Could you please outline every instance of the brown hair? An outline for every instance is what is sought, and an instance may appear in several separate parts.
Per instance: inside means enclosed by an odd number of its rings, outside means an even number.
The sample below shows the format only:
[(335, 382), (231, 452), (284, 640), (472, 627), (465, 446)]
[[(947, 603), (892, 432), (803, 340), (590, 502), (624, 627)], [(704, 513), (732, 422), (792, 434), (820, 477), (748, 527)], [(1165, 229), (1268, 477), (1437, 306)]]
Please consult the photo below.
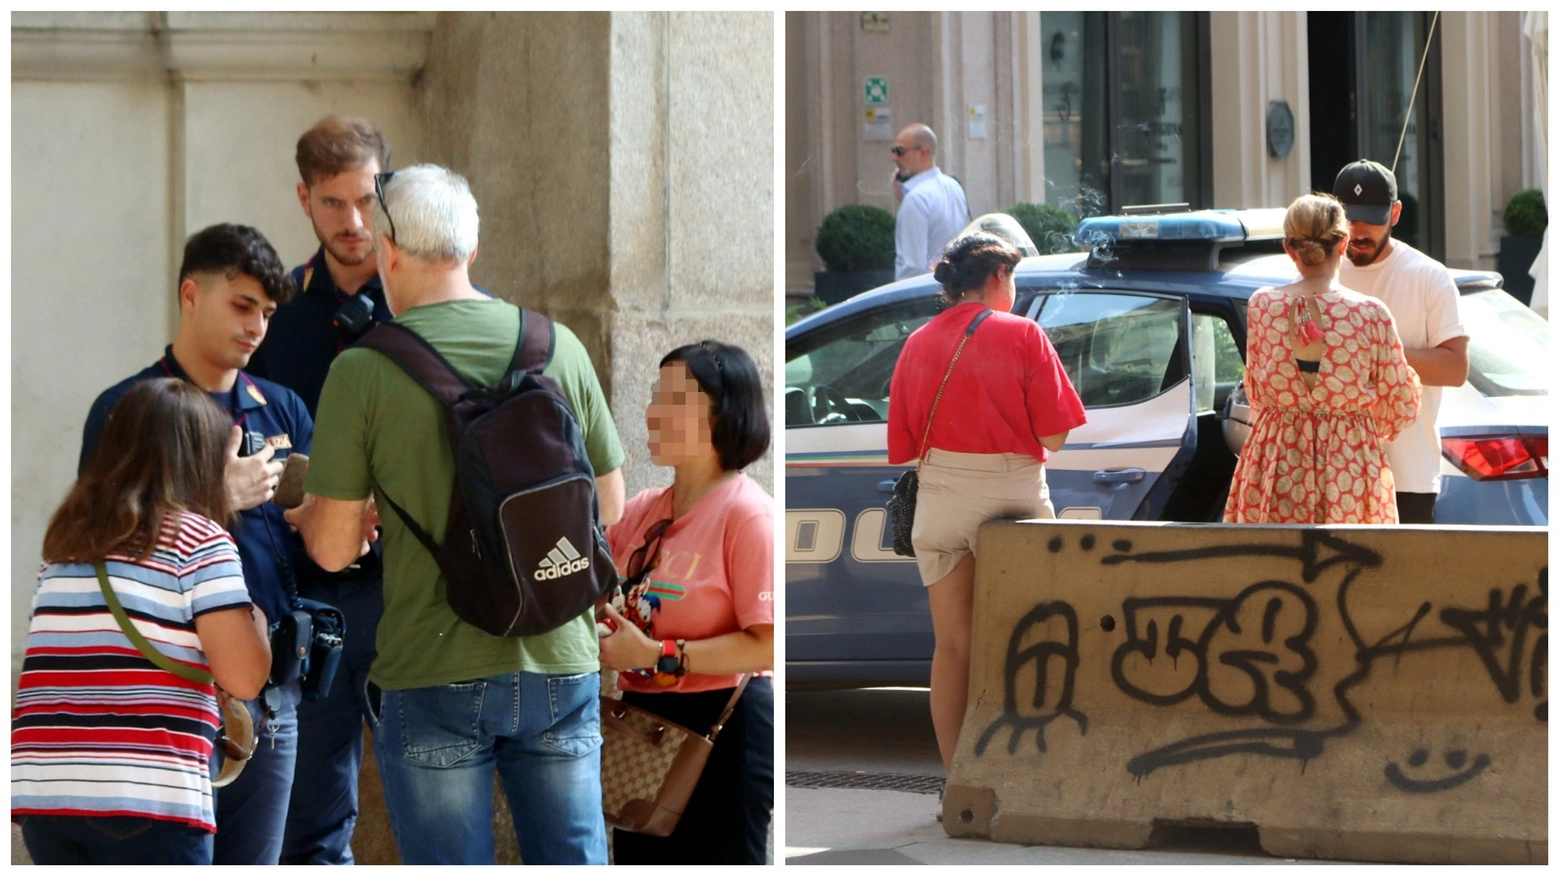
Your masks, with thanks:
[(1349, 237), (1349, 225), (1343, 205), (1332, 194), (1308, 194), (1299, 197), (1289, 205), (1284, 224), (1285, 240), (1297, 253), (1301, 261), (1308, 266), (1320, 265), (1334, 255), (1338, 241)]
[(155, 547), (165, 516), (174, 511), (188, 511), (222, 522), (231, 514), (223, 478), (230, 421), (206, 392), (175, 378), (158, 378), (133, 385), (110, 411), (99, 441), (79, 478), (51, 519), (44, 538), (43, 555), (46, 562), (96, 562), (114, 550), (145, 559)]
[(300, 137), (296, 147), (296, 161), (302, 180), (306, 186), (348, 170), (365, 166), (371, 161), (377, 160), (380, 171), (388, 170), (390, 156), (390, 146), (378, 129), (366, 119), (360, 117), (329, 115), (322, 119)]
[(987, 278), (1003, 266), (1011, 271), (1022, 258), (1022, 253), (1007, 240), (987, 232), (975, 232), (956, 239), (948, 244), (933, 271), (934, 279), (943, 286), (942, 296), (950, 303), (956, 302), (964, 291), (982, 288)]

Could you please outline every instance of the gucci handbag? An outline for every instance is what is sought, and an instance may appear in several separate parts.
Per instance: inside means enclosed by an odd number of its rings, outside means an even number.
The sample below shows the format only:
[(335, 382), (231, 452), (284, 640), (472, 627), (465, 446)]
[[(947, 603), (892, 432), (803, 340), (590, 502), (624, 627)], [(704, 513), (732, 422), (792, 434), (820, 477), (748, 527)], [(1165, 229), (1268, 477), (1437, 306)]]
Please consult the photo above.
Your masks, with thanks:
[(902, 473), (894, 486), (892, 495), (885, 505), (893, 542), (893, 551), (898, 556), (914, 557), (915, 553), (911, 540), (911, 536), (916, 506), (921, 465), (926, 453), (932, 423), (944, 389), (955, 365), (965, 345), (979, 324), (994, 311), (986, 308), (972, 320), (954, 353), (934, 401), (924, 433), (916, 468)]
[(642, 709), (607, 696), (601, 696), (602, 761), (601, 773), (605, 822), (613, 827), (657, 837), (666, 837), (674, 831), (701, 776), (715, 740), (730, 717), (752, 674), (745, 674), (708, 735), (700, 734)]

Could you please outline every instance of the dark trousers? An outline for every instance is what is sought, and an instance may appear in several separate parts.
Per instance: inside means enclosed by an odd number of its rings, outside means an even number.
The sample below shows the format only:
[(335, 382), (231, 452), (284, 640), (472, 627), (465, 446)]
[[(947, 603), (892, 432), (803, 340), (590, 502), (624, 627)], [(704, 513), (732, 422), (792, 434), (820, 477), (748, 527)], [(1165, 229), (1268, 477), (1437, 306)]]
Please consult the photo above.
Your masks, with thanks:
[[(275, 865), (279, 863), (290, 792), (293, 783), (298, 741), (297, 707), (301, 697), (299, 682), (295, 681), (280, 687), (282, 704), (275, 717), (267, 717), (259, 700), (248, 702), (257, 735), (256, 750), (236, 780), (228, 786), (214, 791), (218, 832), (216, 836), (212, 862), (218, 865), (248, 864)], [(213, 777), (220, 768), (220, 760), (213, 760)]]
[(1412, 493), (1399, 492), (1395, 493), (1399, 516), (1399, 524), (1434, 524), (1434, 507), (1438, 494), (1432, 493)]
[(350, 845), (359, 811), (359, 775), (364, 749), (364, 725), (370, 714), (366, 700), (367, 677), (376, 654), (375, 636), (383, 608), (382, 590), (377, 580), (312, 587), (304, 596), (336, 607), (344, 614), (346, 629), (341, 660), (328, 695), (321, 700), (303, 700), (298, 707), (299, 734), (297, 760), (287, 816), (284, 842), (280, 860), (282, 864), (355, 864)]
[[(613, 856), (615, 864), (764, 864), (773, 803), (773, 681), (766, 676), (752, 679), (712, 749), (710, 757), (675, 832), (662, 839), (620, 830), (613, 833)], [(623, 700), (696, 731), (707, 732), (723, 710), (734, 689), (686, 694), (649, 694), (625, 692)]]
[(34, 863), (41, 865), (149, 865), (212, 864), (214, 836), (201, 829), (184, 823), (139, 817), (114, 816), (102, 817), (26, 815), (18, 817), (26, 847)]

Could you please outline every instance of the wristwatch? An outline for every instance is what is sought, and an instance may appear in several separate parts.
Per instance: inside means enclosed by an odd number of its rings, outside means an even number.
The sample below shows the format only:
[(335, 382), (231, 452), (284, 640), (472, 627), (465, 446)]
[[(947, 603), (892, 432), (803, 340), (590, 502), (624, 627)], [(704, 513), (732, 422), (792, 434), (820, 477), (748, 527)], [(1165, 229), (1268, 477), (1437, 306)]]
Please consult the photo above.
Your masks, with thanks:
[(661, 642), (660, 655), (655, 666), (656, 673), (671, 676), (680, 675), (679, 671), (681, 662), (678, 655), (677, 643), (671, 639), (666, 639)]

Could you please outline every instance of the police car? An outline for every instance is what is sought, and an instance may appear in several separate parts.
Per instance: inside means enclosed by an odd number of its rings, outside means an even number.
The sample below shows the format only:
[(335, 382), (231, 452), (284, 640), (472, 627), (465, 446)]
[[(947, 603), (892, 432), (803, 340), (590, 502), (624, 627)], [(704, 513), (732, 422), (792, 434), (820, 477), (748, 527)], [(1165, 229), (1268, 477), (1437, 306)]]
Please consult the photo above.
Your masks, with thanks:
[[(1087, 409), (1088, 419), (1046, 465), (1051, 498), (1060, 518), (1203, 522), (1220, 520), (1248, 415), (1238, 390), (1243, 373), (1247, 298), (1259, 288), (1291, 282), (1296, 273), (1281, 249), (1283, 209), (1139, 214), (1085, 219), (1073, 238), (1085, 252), (1023, 258), (1017, 269), (1014, 312), (1041, 323)], [(926, 274), (876, 288), (788, 326), (785, 368), (787, 684), (796, 687), (927, 684), (933, 643), (928, 603), (913, 560), (894, 555), (884, 504), (904, 467), (887, 464), (886, 420), (890, 378), (906, 338), (940, 311), (939, 286)], [(1436, 506), (1437, 524), (1547, 525), (1547, 322), (1500, 289), (1501, 277), (1491, 272), (1453, 270), (1469, 335), (1470, 375), (1465, 387), (1445, 389), (1439, 419), (1443, 450), (1443, 490)]]

